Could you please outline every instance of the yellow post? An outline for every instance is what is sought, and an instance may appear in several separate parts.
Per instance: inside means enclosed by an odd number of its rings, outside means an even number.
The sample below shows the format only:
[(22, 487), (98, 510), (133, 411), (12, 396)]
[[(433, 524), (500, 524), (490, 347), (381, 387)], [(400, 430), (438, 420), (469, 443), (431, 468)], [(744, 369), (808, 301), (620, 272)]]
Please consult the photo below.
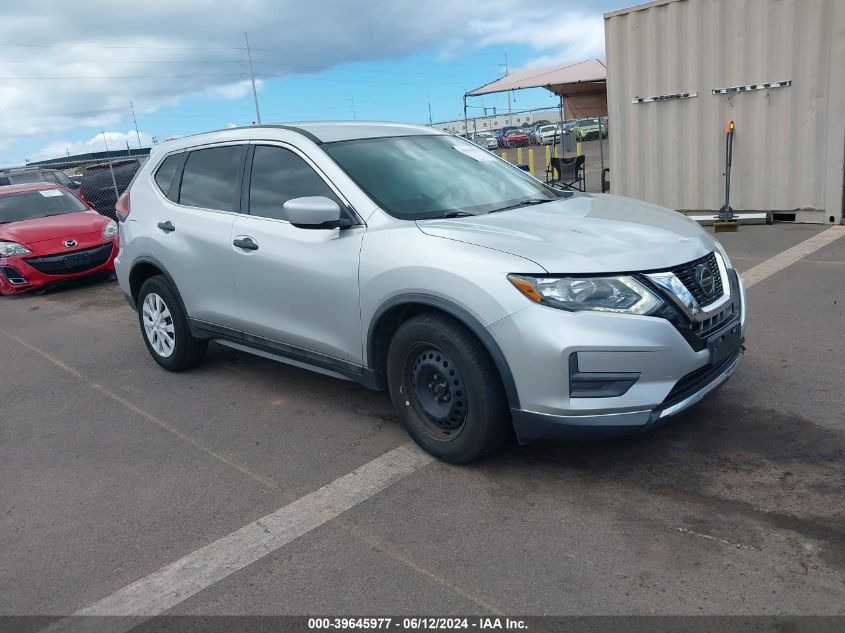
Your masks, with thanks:
[(528, 153), (528, 158), (529, 172), (533, 174), (534, 170), (534, 150), (529, 148)]
[(518, 148), (517, 151), (517, 164), (522, 164), (523, 162), (523, 157), (522, 148)]
[(554, 155), (555, 157), (559, 157), (559, 147), (560, 146), (556, 145), (554, 151)]
[(583, 155), (582, 146), (581, 142), (577, 142), (579, 143), (576, 143), (576, 155), (581, 156), (579, 155)]
[(507, 152), (501, 152), (501, 158), (506, 160), (508, 159)]
[(551, 151), (551, 146), (546, 144), (545, 149), (545, 167), (547, 167), (550, 165)]

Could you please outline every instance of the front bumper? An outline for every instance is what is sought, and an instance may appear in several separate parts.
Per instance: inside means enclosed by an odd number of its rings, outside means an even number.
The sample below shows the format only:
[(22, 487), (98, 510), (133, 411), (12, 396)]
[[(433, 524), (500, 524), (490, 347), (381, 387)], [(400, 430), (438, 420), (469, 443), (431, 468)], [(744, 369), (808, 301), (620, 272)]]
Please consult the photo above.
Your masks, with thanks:
[(741, 280), (734, 275), (733, 316), (707, 337), (708, 342), (729, 332), (734, 338), (728, 355), (715, 355), (703, 339), (693, 345), (690, 332), (682, 332), (665, 318), (593, 312), (569, 312), (535, 304), (487, 327), (509, 363), (519, 402), (510, 404), (517, 438), (523, 443), (542, 438), (565, 439), (631, 435), (654, 428), (703, 399), (731, 377), (742, 360), (745, 323), (745, 298)]
[[(93, 260), (92, 264), (79, 270), (71, 268), (72, 272), (64, 271), (58, 260), (79, 251), (45, 255), (31, 255), (0, 258), (0, 295), (11, 295), (40, 288), (63, 281), (114, 270), (114, 260), (118, 251), (116, 239), (112, 238), (101, 243), (86, 247), (81, 251), (104, 249), (109, 245), (111, 250)], [(43, 270), (40, 270), (27, 260), (35, 260)]]
[(652, 410), (586, 415), (556, 415), (513, 409), (512, 417), (518, 439), (522, 444), (539, 439), (568, 440), (624, 437), (646, 432), (665, 424), (671, 418), (703, 400), (724, 383), (734, 374), (739, 365), (745, 351), (741, 348), (738, 353), (708, 375), (706, 379), (694, 390), (677, 399), (671, 399)]

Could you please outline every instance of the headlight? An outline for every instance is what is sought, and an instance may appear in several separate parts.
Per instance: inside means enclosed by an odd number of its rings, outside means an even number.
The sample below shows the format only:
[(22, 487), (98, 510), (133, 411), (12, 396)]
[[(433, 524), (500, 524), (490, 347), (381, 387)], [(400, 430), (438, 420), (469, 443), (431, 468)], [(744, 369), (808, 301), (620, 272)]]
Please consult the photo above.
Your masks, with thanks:
[(8, 257), (31, 254), (31, 252), (28, 248), (18, 243), (10, 242), (0, 241), (0, 257)]
[(631, 276), (598, 277), (538, 277), (510, 274), (507, 279), (527, 297), (533, 301), (554, 307), (572, 311), (587, 310), (644, 315), (652, 312), (662, 305), (662, 300), (646, 287)]
[(117, 223), (113, 220), (109, 220), (109, 221), (104, 228), (102, 235), (102, 239), (107, 239), (115, 236), (118, 232), (118, 227)]

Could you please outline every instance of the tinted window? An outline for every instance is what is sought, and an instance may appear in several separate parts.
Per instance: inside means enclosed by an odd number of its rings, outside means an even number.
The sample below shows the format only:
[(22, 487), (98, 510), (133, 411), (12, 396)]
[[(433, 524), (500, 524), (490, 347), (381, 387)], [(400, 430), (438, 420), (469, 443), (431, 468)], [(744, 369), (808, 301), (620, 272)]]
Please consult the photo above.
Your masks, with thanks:
[(156, 183), (164, 195), (169, 197), (168, 194), (177, 169), (182, 156), (181, 154), (177, 154), (167, 157), (158, 168), (155, 174), (155, 179)]
[(69, 188), (75, 187), (75, 183), (62, 172), (54, 172), (54, 176), (59, 184), (66, 187), (71, 187)]
[(60, 189), (54, 188), (0, 195), (0, 224), (54, 215), (76, 212), (85, 211), (86, 207), (80, 200), (71, 194)]
[(15, 174), (10, 174), (9, 178), (12, 184), (17, 184), (39, 182), (43, 182), (40, 171), (31, 171), (29, 172), (22, 172)]
[(81, 188), (82, 195), (93, 205), (96, 210), (105, 215), (113, 216), (117, 199), (127, 188), (140, 167), (140, 163), (135, 160), (129, 160), (94, 165), (89, 167), (83, 172)]
[(327, 197), (341, 204), (329, 187), (306, 162), (294, 153), (280, 147), (256, 146), (251, 174), (249, 211), (252, 215), (286, 220), (283, 208), (284, 203), (293, 198), (309, 196), (322, 196)]
[(240, 193), (237, 189), (238, 178), (246, 146), (227, 146), (193, 151), (189, 155), (183, 171), (179, 202), (185, 205), (228, 211), (232, 211)]

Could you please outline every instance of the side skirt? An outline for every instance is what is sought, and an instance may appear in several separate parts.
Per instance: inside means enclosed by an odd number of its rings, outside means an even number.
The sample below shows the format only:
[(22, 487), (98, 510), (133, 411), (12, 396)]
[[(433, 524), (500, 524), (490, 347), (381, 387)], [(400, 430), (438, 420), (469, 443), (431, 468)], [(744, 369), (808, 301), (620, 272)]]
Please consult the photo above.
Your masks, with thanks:
[(244, 333), (238, 330), (220, 326), (195, 319), (188, 319), (192, 336), (200, 339), (213, 340), (227, 347), (326, 375), (336, 378), (354, 381), (369, 389), (380, 390), (375, 373), (368, 368), (359, 365), (273, 340)]

